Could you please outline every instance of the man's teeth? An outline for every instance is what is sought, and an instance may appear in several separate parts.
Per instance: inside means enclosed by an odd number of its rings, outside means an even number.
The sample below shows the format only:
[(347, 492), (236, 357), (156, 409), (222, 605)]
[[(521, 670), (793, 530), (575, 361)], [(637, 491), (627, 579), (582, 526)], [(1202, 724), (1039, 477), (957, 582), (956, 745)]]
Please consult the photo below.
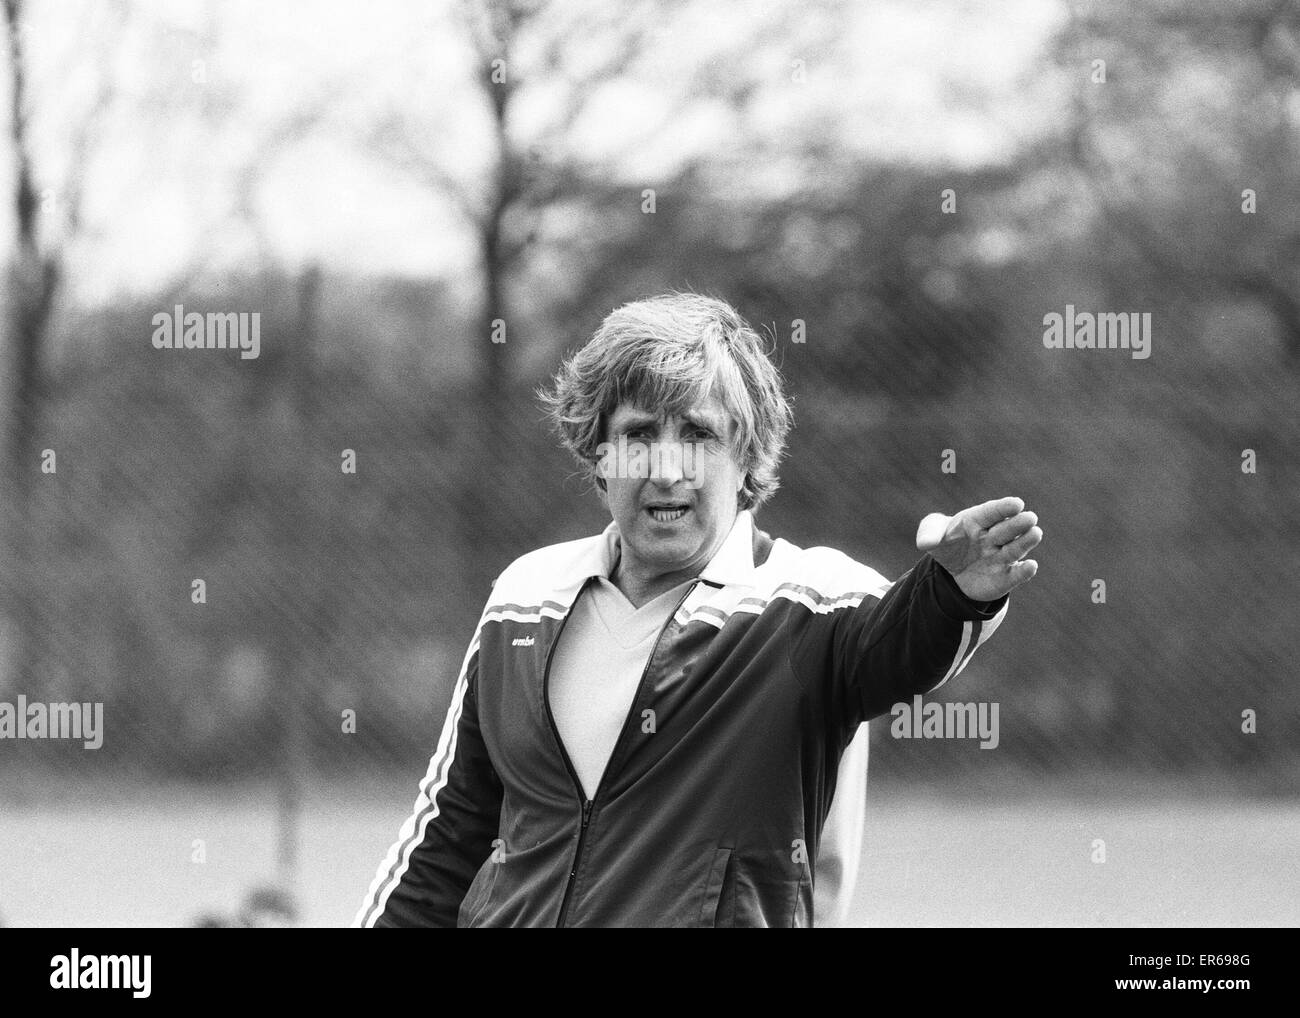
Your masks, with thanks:
[(672, 509), (649, 508), (649, 510), (652, 516), (659, 522), (671, 522), (681, 517), (686, 511), (686, 507), (679, 507)]

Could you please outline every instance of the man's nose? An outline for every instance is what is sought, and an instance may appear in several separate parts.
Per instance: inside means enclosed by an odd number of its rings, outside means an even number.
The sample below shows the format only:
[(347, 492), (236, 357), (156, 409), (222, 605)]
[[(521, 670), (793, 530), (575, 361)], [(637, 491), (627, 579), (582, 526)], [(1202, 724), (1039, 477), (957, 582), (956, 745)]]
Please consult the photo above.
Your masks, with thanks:
[(653, 446), (650, 467), (650, 479), (655, 484), (664, 487), (671, 487), (684, 479), (682, 445), (678, 442), (662, 442)]

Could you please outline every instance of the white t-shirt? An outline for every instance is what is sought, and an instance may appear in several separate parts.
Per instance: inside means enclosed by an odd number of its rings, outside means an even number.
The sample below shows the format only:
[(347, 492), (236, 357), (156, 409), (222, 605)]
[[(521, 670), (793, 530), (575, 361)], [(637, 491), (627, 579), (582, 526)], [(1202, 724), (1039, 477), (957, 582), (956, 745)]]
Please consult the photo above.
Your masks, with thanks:
[(688, 580), (636, 609), (611, 581), (600, 576), (587, 587), (572, 608), (556, 648), (549, 679), (549, 702), (558, 732), (588, 799), (594, 798), (599, 782), (628, 714), (646, 664), (661, 629), (695, 580)]

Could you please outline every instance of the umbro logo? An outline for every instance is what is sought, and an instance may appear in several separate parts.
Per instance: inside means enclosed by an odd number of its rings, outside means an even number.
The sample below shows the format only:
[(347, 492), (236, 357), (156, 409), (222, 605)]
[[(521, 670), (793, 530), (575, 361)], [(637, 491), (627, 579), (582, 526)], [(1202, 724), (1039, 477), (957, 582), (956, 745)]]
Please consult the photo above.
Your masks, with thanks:
[(514, 638), (511, 646), (524, 647), (534, 646), (535, 641), (533, 636), (528, 636), (526, 637)]

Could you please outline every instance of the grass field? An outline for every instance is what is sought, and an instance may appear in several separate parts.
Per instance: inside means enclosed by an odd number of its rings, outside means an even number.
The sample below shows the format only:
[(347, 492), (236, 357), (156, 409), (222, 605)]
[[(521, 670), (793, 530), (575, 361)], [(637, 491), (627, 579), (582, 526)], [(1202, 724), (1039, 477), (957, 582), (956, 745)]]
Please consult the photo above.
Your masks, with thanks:
[[(871, 788), (866, 848), (853, 911), (854, 925), (907, 926), (1235, 926), (1300, 924), (1300, 801), (1249, 800), (1116, 782), (1109, 786), (1125, 792), (1080, 792), (1067, 797), (1042, 790), (1003, 795), (930, 794), (913, 789)], [(276, 826), (272, 795), (264, 790), (236, 792), (170, 787), (124, 789), (112, 787), (32, 800), (31, 793), (0, 797), (0, 918), (8, 926), (184, 926), (204, 911), (232, 912), (250, 886), (274, 874)], [(315, 788), (304, 801), (298, 889), (304, 926), (346, 926), (414, 796), (411, 781), (390, 781)], [(1095, 838), (1105, 841), (1105, 863), (1093, 862)], [(193, 862), (196, 839), (201, 840), (205, 861)]]

